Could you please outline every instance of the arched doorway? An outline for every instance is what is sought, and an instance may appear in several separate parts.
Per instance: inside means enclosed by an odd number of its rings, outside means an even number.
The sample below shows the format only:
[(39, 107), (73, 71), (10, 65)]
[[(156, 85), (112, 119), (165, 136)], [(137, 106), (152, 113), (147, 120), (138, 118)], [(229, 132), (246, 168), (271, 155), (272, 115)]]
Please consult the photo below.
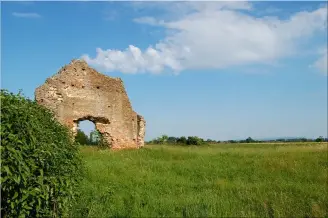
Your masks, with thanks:
[(73, 121), (74, 123), (75, 140), (84, 145), (98, 145), (104, 147), (104, 146), (109, 147), (111, 147), (112, 142), (110, 134), (102, 132), (101, 126), (105, 124), (106, 125), (110, 124), (110, 122), (106, 119), (102, 117), (98, 117), (86, 116)]
[(97, 132), (96, 127), (94, 123), (88, 120), (82, 120), (77, 123), (77, 132), (75, 136), (75, 141), (76, 141), (83, 145), (97, 145), (99, 140), (93, 136), (95, 135), (95, 132)]

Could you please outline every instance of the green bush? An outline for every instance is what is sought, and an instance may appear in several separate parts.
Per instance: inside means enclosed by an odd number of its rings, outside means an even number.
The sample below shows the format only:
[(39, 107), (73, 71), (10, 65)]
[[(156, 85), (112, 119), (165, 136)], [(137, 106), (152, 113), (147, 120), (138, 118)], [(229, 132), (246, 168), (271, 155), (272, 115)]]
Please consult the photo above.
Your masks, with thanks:
[(324, 142), (325, 141), (323, 137), (321, 136), (319, 137), (314, 141), (319, 142)]
[(187, 144), (187, 140), (186, 137), (183, 136), (177, 139), (177, 143), (180, 144), (186, 145)]
[(196, 136), (189, 136), (187, 140), (187, 145), (200, 145), (204, 144), (204, 143), (203, 139), (200, 138)]
[(77, 146), (74, 143), (68, 129), (60, 124), (49, 110), (39, 105), (34, 101), (25, 98), (20, 94), (15, 95), (5, 90), (1, 90), (1, 217), (47, 217), (52, 216), (62, 217), (66, 215), (72, 203), (77, 194), (77, 187), (82, 175), (81, 159), (79, 155)]

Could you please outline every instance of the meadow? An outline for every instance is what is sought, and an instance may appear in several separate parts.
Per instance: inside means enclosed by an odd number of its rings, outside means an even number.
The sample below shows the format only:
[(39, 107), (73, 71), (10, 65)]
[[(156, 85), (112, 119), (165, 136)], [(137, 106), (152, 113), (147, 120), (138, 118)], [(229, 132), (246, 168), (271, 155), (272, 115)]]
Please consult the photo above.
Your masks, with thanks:
[(327, 143), (298, 143), (260, 144), (224, 144), (204, 146), (185, 146), (147, 145), (143, 148), (138, 150), (99, 150), (95, 147), (89, 146), (81, 146), (81, 152), (87, 169), (86, 178), (82, 181), (81, 194), (74, 204), (73, 208), (70, 212), (70, 217), (220, 217), (328, 217), (328, 211), (328, 174), (328, 156)]

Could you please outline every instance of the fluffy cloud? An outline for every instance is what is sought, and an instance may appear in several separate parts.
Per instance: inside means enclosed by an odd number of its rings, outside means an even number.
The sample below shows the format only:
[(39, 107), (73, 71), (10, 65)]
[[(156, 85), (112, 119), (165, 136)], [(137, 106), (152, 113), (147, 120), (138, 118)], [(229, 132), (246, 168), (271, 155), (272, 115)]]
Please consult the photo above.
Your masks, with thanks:
[[(133, 21), (147, 25), (161, 26), (169, 30), (165, 38), (156, 44), (144, 50), (131, 45), (124, 51), (97, 48), (97, 55), (93, 58), (88, 55), (82, 57), (91, 65), (106, 72), (115, 71), (120, 71), (124, 73), (136, 73), (141, 72), (160, 73), (166, 70), (170, 70), (176, 73), (185, 69), (218, 69), (237, 65), (258, 64), (271, 64), (282, 58), (296, 53), (300, 41), (312, 36), (317, 31), (324, 31), (327, 27), (327, 7), (325, 6), (313, 11), (303, 11), (292, 15), (287, 19), (282, 20), (276, 17), (256, 17), (251, 14), (252, 6), (245, 2), (222, 2), (210, 3), (190, 2), (186, 4), (174, 4), (174, 9), (183, 13), (170, 19), (159, 19), (155, 17), (145, 17), (137, 18)], [(315, 65), (321, 68), (326, 63), (323, 56)], [(250, 13), (243, 13), (246, 9)]]
[(12, 15), (16, 17), (23, 18), (42, 18), (40, 17), (42, 16), (37, 13), (27, 13), (13, 12)]

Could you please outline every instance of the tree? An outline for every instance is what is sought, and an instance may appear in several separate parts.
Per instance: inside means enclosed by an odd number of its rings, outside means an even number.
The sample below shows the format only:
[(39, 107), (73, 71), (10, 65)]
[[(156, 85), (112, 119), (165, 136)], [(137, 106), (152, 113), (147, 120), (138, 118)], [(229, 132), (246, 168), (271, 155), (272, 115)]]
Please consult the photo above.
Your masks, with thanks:
[(164, 145), (165, 142), (166, 143), (169, 137), (166, 135), (162, 135), (161, 138), (160, 138)]
[(187, 144), (187, 140), (186, 137), (183, 136), (177, 139), (177, 141), (178, 144), (185, 144), (183, 145)]
[(167, 142), (168, 138), (168, 136), (166, 135), (162, 135), (162, 136), (157, 138), (157, 143), (160, 144), (165, 144)]
[(189, 136), (187, 140), (187, 145), (199, 145), (203, 144), (203, 140), (200, 138), (196, 136)]
[(177, 138), (175, 137), (168, 137), (167, 142), (167, 143), (172, 144), (176, 144), (177, 142)]
[(319, 142), (324, 142), (324, 140), (323, 136), (320, 136), (314, 141)]
[(101, 133), (97, 130), (92, 131), (90, 132), (89, 143), (93, 145), (97, 145), (101, 139)]
[(206, 142), (209, 143), (216, 143), (216, 141), (211, 139), (207, 139)]
[(307, 142), (308, 140), (304, 137), (303, 137), (299, 139), (301, 140), (299, 141), (303, 142)]
[(246, 143), (251, 143), (255, 141), (250, 137), (249, 137), (246, 139)]
[(89, 145), (90, 143), (88, 136), (82, 131), (79, 128), (75, 137), (75, 141), (82, 145)]

